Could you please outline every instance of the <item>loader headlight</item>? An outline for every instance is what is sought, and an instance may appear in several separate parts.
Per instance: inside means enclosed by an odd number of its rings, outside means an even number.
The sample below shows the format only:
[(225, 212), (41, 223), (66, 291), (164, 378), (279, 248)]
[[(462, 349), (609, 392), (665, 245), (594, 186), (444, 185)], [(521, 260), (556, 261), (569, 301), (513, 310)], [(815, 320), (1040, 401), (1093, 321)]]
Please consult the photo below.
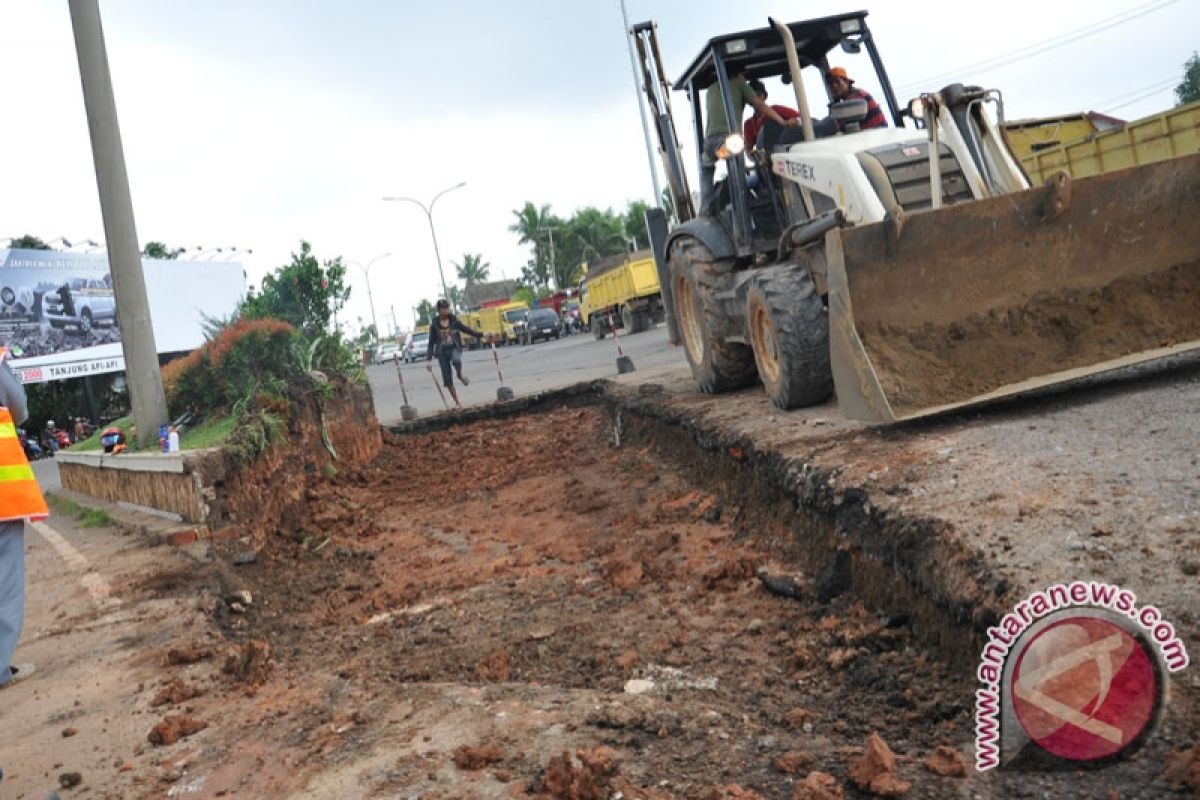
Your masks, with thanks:
[(919, 96), (910, 101), (908, 108), (910, 116), (915, 120), (923, 120), (925, 113), (925, 105), (923, 100)]
[(743, 136), (733, 132), (726, 137), (723, 144), (718, 148), (717, 153), (718, 158), (725, 159), (732, 157), (740, 156), (745, 150), (745, 142)]

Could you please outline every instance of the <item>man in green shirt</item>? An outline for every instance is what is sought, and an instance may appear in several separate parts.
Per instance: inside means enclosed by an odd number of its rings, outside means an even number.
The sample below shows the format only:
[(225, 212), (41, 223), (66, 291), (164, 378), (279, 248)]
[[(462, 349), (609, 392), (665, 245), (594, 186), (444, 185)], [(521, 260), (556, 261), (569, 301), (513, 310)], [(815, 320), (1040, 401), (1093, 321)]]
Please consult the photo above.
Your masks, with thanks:
[[(800, 124), (800, 119), (785, 120), (761, 98), (747, 82), (744, 66), (731, 66), (729, 75), (732, 105), (735, 118), (732, 124), (726, 115), (719, 82), (715, 82), (707, 88), (705, 96), (706, 114), (705, 138), (702, 154), (701, 183), (701, 208), (705, 206), (712, 193), (717, 160), (716, 152), (730, 133), (737, 130), (740, 134), (744, 109), (749, 104), (768, 119), (786, 128)], [(747, 143), (748, 148), (754, 143)]]

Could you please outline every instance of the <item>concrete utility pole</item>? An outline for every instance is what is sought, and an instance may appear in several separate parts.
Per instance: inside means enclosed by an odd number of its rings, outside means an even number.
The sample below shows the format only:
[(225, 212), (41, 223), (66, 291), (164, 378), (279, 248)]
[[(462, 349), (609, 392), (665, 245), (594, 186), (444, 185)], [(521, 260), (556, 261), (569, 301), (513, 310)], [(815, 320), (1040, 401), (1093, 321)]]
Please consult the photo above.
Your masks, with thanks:
[(631, 65), (631, 71), (635, 86), (635, 97), (638, 107), (642, 125), (649, 168), (654, 192), (651, 207), (659, 207), (662, 202), (662, 192), (659, 182), (656, 166), (656, 161), (643, 99), (643, 88), (633, 44), (631, 27), (629, 23), (624, 0), (620, 0), (621, 9), (624, 26), (624, 34), (629, 53)]
[(549, 227), (539, 228), (539, 231), (544, 231), (548, 234), (549, 240), (551, 275), (556, 288), (561, 290), (563, 287), (559, 285), (556, 257), (553, 234), (553, 228)]
[(120, 322), (122, 347), (139, 445), (157, 441), (159, 425), (169, 421), (144, 278), (107, 54), (97, 0), (68, 0), (79, 65), (117, 311)]
[(381, 333), (378, 326), (369, 275), (370, 269), (377, 262), (385, 258), (390, 257), (391, 253), (385, 253), (370, 260), (365, 267), (362, 263), (355, 261), (347, 262), (358, 266), (363, 273), (366, 280), (369, 301), (373, 325), (375, 330), (375, 341), (376, 345), (381, 337)]

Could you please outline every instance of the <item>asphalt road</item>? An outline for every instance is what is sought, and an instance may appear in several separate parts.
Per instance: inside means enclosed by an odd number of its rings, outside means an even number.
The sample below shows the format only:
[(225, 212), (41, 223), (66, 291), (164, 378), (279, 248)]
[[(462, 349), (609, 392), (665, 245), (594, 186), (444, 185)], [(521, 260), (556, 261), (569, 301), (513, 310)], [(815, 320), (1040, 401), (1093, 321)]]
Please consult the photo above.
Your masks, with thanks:
[[(589, 333), (525, 346), (497, 347), (505, 383), (517, 396), (566, 386), (578, 382), (616, 376), (617, 349), (611, 336), (597, 342)], [(620, 339), (621, 347), (639, 370), (676, 365), (687, 368), (684, 353), (668, 344), (665, 324), (654, 329)], [(464, 351), (464, 373), (471, 382), (468, 387), (455, 384), (464, 406), (495, 402), (499, 381), (491, 350)], [(367, 371), (379, 420), (385, 426), (400, 421), (401, 391), (395, 364), (388, 363), (369, 367)], [(422, 361), (401, 366), (409, 403), (416, 407), (420, 416), (429, 416), (445, 410), (435, 388), (435, 382), (426, 371), (426, 364)], [(434, 378), (441, 378), (435, 361)], [(454, 403), (447, 393), (446, 402)]]

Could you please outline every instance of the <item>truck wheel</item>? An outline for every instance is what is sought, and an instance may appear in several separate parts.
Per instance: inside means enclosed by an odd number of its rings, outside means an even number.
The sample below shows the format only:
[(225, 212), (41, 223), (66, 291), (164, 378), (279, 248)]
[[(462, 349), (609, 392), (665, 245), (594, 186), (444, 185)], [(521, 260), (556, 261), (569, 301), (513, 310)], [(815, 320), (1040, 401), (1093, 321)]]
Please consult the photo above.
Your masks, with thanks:
[(591, 332), (595, 340), (599, 341), (605, 339), (606, 332), (599, 317), (593, 316), (590, 321)]
[(754, 354), (748, 345), (724, 341), (725, 315), (716, 296), (725, 275), (707, 246), (694, 237), (682, 237), (672, 244), (669, 262), (680, 336), (695, 379), (702, 392), (717, 393), (736, 389), (752, 384), (756, 376)]
[(758, 371), (765, 388), (775, 405), (784, 410), (814, 405), (826, 400), (833, 394), (828, 315), (811, 276), (803, 268), (788, 268), (781, 270), (768, 270), (754, 279), (748, 293), (746, 323)]
[(634, 334), (642, 332), (647, 328), (644, 312), (632, 309), (628, 306), (624, 306), (621, 311), (622, 321), (627, 334)]
[(82, 333), (90, 333), (93, 325), (92, 314), (90, 309), (84, 308), (80, 316), (80, 322), (79, 326)]

